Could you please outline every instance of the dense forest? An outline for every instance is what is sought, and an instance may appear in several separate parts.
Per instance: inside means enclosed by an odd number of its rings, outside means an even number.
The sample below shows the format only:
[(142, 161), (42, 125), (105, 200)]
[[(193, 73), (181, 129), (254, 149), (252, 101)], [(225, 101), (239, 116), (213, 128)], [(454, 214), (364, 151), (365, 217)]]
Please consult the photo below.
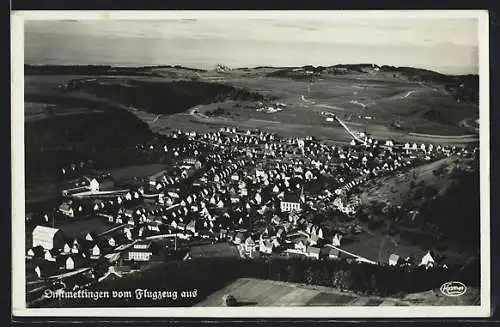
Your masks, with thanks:
[(108, 84), (100, 83), (99, 81), (82, 83), (78, 80), (74, 80), (69, 83), (69, 90), (81, 90), (97, 96), (119, 102), (125, 105), (133, 106), (145, 111), (163, 114), (172, 114), (182, 112), (190, 108), (200, 104), (206, 104), (225, 101), (226, 100), (249, 100), (256, 101), (265, 99), (261, 94), (223, 84), (192, 81), (156, 82), (134, 81), (130, 80), (125, 83), (120, 84), (117, 82)]
[(25, 65), (24, 68), (25, 74), (38, 75), (84, 75), (88, 76), (99, 75), (127, 75), (132, 76), (136, 75), (140, 76), (147, 75), (157, 75), (155, 70), (160, 69), (171, 68), (180, 69), (198, 72), (202, 72), (205, 70), (184, 67), (177, 65), (173, 66), (169, 65), (133, 67), (122, 67), (107, 65)]
[[(367, 205), (361, 206), (356, 218), (367, 224), (370, 229), (384, 229), (391, 235), (399, 234), (411, 243), (420, 244), (425, 247), (443, 250), (451, 244), (463, 249), (468, 248), (478, 251), (480, 238), (480, 201), (479, 162), (476, 158), (471, 169), (465, 169), (459, 166), (454, 167), (450, 174), (451, 184), (445, 192), (441, 192), (434, 186), (428, 183), (411, 181), (410, 186), (412, 190), (412, 195), (403, 201), (403, 205), (394, 205), (384, 202), (371, 202)], [(433, 171), (434, 176), (438, 176), (445, 173), (440, 168)], [(413, 209), (412, 214), (407, 211)]]
[[(422, 225), (429, 224), (437, 227), (442, 232), (445, 239), (450, 239), (463, 245), (479, 249), (480, 232), (480, 196), (479, 167), (472, 172), (466, 172), (458, 168), (454, 168), (453, 175), (454, 181), (450, 189), (444, 195), (436, 195), (432, 201), (425, 202), (420, 209), (420, 213), (417, 222)], [(431, 189), (426, 192), (432, 192)]]
[(106, 109), (99, 112), (78, 113), (72, 114), (70, 109), (65, 109), (63, 114), (59, 114), (55, 111), (49, 110), (47, 119), (25, 121), (25, 147), (26, 159), (25, 163), (26, 181), (31, 182), (50, 179), (60, 173), (59, 168), (73, 163), (86, 162), (98, 158), (100, 162), (107, 162), (119, 165), (121, 161), (127, 158), (126, 149), (133, 147), (138, 143), (148, 140), (154, 136), (146, 124), (127, 111), (108, 107), (102, 104), (95, 104), (91, 109)]

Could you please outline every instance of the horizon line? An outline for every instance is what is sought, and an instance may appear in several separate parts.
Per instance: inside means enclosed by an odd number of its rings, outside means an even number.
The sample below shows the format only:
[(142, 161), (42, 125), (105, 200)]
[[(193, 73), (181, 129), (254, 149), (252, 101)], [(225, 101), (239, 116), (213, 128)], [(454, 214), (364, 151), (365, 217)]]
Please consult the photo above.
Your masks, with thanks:
[[(159, 68), (163, 67), (182, 68), (192, 70), (198, 70), (207, 72), (214, 71), (216, 66), (219, 65), (227, 67), (231, 70), (256, 69), (263, 68), (283, 69), (292, 68), (301, 68), (309, 66), (315, 68), (322, 67), (326, 68), (340, 66), (370, 66), (379, 68), (384, 67), (391, 67), (397, 69), (408, 68), (432, 72), (438, 74), (450, 76), (466, 76), (468, 75), (479, 76), (479, 72), (458, 73), (445, 73), (434, 68), (433, 69), (415, 66), (397, 66), (385, 64), (381, 65), (369, 63), (340, 63), (328, 65), (314, 65), (310, 64), (302, 65), (280, 66), (266, 65), (235, 67), (230, 67), (229, 65), (221, 64), (214, 64), (214, 68), (210, 69), (198, 67), (179, 64), (157, 64), (151, 65), (121, 64), (80, 64), (76, 63), (72, 64), (46, 64), (26, 63), (25, 61), (24, 66), (47, 67), (99, 67), (122, 68), (134, 68), (138, 69), (143, 68)], [(454, 67), (460, 68), (457, 66), (449, 66)]]

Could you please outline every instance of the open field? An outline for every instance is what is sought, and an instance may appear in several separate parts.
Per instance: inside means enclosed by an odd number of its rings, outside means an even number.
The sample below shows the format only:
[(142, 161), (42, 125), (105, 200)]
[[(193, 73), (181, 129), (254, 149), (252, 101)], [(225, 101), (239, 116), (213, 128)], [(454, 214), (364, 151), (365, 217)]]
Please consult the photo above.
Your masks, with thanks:
[[(359, 131), (363, 131), (382, 139), (393, 139), (401, 141), (430, 142), (435, 141), (434, 135), (441, 135), (440, 143), (464, 143), (477, 141), (477, 136), (472, 133), (470, 126), (463, 123), (474, 121), (478, 114), (477, 104), (456, 101), (448, 86), (442, 83), (413, 80), (386, 72), (374, 73), (361, 73), (354, 70), (347, 74), (339, 75), (323, 73), (314, 78), (293, 78), (279, 75), (279, 68), (261, 68), (238, 70), (223, 73), (207, 71), (196, 72), (180, 68), (168, 67), (153, 67), (139, 72), (155, 76), (131, 76), (129, 71), (111, 76), (101, 75), (84, 76), (80, 75), (28, 75), (25, 81), (27, 95), (63, 95), (68, 98), (85, 96), (88, 101), (111, 100), (117, 105), (121, 104), (128, 108), (137, 108), (130, 111), (147, 124), (155, 132), (162, 132), (174, 128), (190, 129), (195, 130), (217, 128), (223, 125), (244, 128), (257, 128), (285, 135), (296, 133), (343, 142), (351, 139), (338, 124), (326, 122), (322, 112), (331, 112)], [(278, 101), (287, 105), (282, 112), (271, 113), (257, 112), (259, 100), (269, 106)], [(188, 108), (196, 107), (200, 114), (221, 107), (225, 114), (213, 116), (190, 114)], [(399, 127), (392, 126), (396, 120)], [(465, 134), (469, 137), (457, 137)], [(37, 108), (29, 110), (41, 111)]]
[(222, 299), (225, 294), (231, 294), (237, 299), (237, 306), (398, 306), (421, 305), (468, 305), (475, 304), (479, 297), (477, 289), (469, 289), (466, 295), (454, 298), (445, 296), (440, 294), (439, 290), (433, 290), (421, 293), (409, 294), (402, 298), (385, 298), (365, 296), (361, 296), (347, 292), (341, 292), (335, 289), (325, 287), (301, 285), (297, 284), (248, 278), (240, 278), (229, 285), (215, 292), (196, 305), (199, 306), (222, 306)]
[(145, 177), (155, 174), (164, 169), (166, 165), (153, 163), (153, 164), (136, 165), (118, 168), (109, 170), (109, 171), (115, 180), (127, 180), (136, 177), (138, 178)]
[(26, 185), (25, 192), (25, 202), (27, 207), (35, 206), (38, 204), (42, 204), (49, 202), (58, 200), (61, 196), (61, 193), (67, 183), (63, 182), (53, 183), (36, 184)]
[(94, 232), (98, 234), (102, 233), (110, 228), (110, 226), (105, 224), (103, 218), (96, 217), (94, 218), (84, 218), (77, 221), (73, 221), (57, 226), (56, 227), (64, 231), (65, 234), (71, 237), (75, 237), (84, 236), (88, 232)]

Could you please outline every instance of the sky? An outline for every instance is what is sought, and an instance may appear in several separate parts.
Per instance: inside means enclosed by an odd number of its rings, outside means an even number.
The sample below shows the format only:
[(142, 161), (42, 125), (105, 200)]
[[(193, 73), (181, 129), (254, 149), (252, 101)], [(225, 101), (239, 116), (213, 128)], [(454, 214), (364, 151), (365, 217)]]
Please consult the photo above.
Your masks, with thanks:
[(318, 19), (240, 18), (208, 19), (199, 18), (195, 19), (143, 20), (103, 20), (25, 21), (25, 64), (100, 64), (130, 66), (153, 65), (180, 65), (211, 70), (218, 63), (234, 67), (323, 65), (368, 63), (380, 65), (405, 66), (429, 69), (448, 74), (478, 73), (478, 23), (476, 19), (463, 18), (457, 19)]

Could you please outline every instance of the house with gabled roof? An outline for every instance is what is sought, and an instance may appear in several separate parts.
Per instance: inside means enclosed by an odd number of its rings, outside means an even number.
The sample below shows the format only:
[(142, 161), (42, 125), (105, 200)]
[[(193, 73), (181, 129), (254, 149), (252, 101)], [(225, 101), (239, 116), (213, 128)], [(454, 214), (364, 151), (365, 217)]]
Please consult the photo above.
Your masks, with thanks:
[(238, 231), (235, 235), (233, 241), (234, 244), (238, 245), (243, 243), (245, 239), (245, 235), (242, 231)]
[(271, 220), (271, 224), (272, 223), (276, 225), (280, 225), (281, 221), (280, 217), (278, 215), (274, 215)]
[(74, 254), (67, 256), (64, 262), (64, 266), (66, 270), (74, 270), (83, 267), (85, 263), (85, 258), (84, 260), (83, 256), (77, 254)]
[(429, 250), (422, 258), (420, 263), (419, 266), (423, 266), (427, 269), (431, 268), (435, 266), (435, 261), (430, 252)]
[(44, 260), (47, 261), (56, 262), (57, 256), (58, 258), (59, 252), (55, 249), (51, 249), (53, 250), (46, 250), (44, 253)]
[(282, 212), (299, 211), (301, 210), (301, 204), (300, 195), (295, 193), (291, 193), (287, 192), (288, 193), (285, 193), (283, 198), (280, 203), (280, 208)]
[(97, 234), (94, 232), (88, 232), (85, 236), (85, 240), (91, 242), (93, 242), (97, 240)]
[(42, 259), (44, 256), (44, 248), (41, 246), (38, 246), (28, 249), (26, 257), (28, 258), (26, 259)]
[(162, 224), (163, 223), (161, 223), (157, 221), (152, 221), (147, 224), (148, 231), (149, 230), (153, 232), (160, 232), (160, 228)]
[(102, 245), (95, 243), (90, 249), (90, 258), (93, 259), (97, 259), (101, 257), (103, 250)]
[(309, 245), (317, 245), (319, 240), (320, 240), (320, 239), (316, 233), (315, 231), (309, 235)]
[(259, 251), (264, 254), (272, 254), (274, 247), (274, 246), (271, 240), (267, 239), (262, 239), (262, 237), (259, 241)]
[(338, 247), (340, 247), (341, 243), (342, 235), (337, 233), (333, 236), (332, 243), (332, 245)]
[(190, 221), (186, 226), (186, 230), (191, 232), (192, 233), (196, 236), (198, 233), (196, 227), (196, 219), (195, 221), (194, 219)]
[(255, 245), (256, 245), (251, 236), (247, 237), (244, 243), (244, 247), (246, 252), (250, 254), (254, 251)]
[(294, 249), (299, 251), (305, 253), (307, 249), (307, 245), (305, 241), (301, 239), (298, 239), (294, 244)]
[(69, 242), (65, 242), (62, 248), (62, 251), (60, 251), (64, 254), (72, 253), (71, 252), (71, 246), (67, 243)]

